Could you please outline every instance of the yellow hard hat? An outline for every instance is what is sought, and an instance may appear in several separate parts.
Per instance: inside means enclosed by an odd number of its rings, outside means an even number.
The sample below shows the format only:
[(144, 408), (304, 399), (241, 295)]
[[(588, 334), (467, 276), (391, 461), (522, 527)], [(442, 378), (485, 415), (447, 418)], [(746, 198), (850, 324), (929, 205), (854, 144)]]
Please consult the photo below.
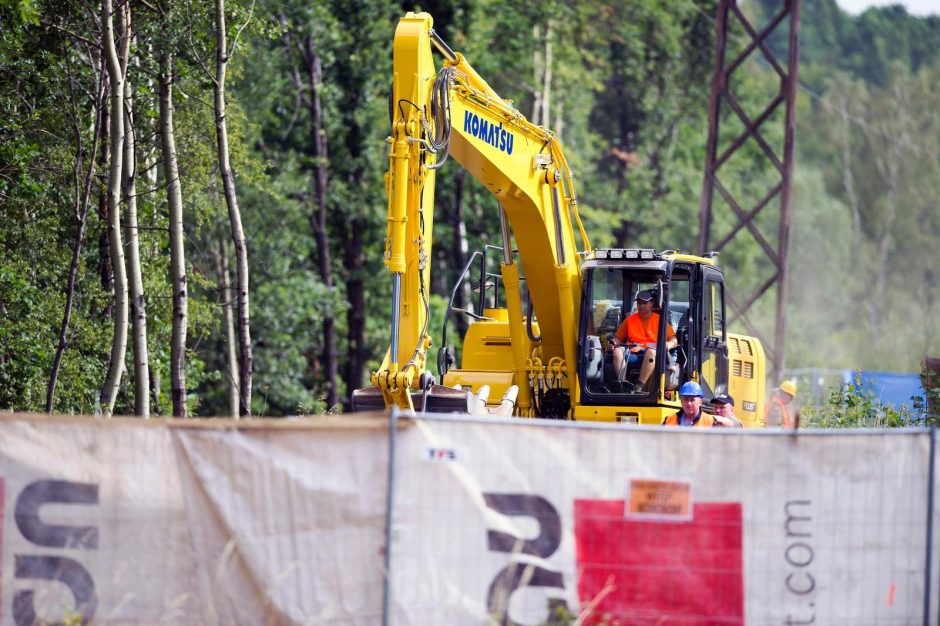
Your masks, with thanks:
[(797, 395), (797, 387), (795, 383), (790, 380), (786, 380), (780, 384), (779, 389), (780, 391), (788, 394), (794, 397)]

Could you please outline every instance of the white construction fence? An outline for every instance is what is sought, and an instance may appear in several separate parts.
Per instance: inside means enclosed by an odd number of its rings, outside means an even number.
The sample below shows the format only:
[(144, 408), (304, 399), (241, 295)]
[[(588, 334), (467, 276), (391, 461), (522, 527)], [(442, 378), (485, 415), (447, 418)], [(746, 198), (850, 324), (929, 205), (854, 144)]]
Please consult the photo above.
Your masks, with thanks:
[(936, 430), (802, 432), (680, 429), (444, 416), (357, 415), (289, 420), (150, 420), (6, 415), (0, 418), (0, 562), (0, 626), (49, 623), (150, 624), (482, 625), (487, 624), (756, 625), (901, 625), (938, 623), (938, 549), (932, 533), (939, 520), (935, 506)]

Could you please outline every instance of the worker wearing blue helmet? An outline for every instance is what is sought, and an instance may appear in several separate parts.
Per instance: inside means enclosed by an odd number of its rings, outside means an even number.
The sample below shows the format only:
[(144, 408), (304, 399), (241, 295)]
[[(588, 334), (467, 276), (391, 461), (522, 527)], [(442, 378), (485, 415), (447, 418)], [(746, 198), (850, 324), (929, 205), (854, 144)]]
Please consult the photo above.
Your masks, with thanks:
[(663, 425), (671, 426), (712, 427), (716, 425), (713, 416), (702, 412), (703, 394), (700, 384), (694, 381), (688, 381), (681, 386), (679, 394), (682, 408), (674, 414), (669, 415), (663, 420)]
[[(700, 383), (693, 381), (688, 381), (681, 386), (679, 394), (682, 407), (680, 411), (666, 417), (663, 421), (663, 425), (670, 426), (715, 427), (740, 427), (740, 423), (736, 419), (717, 414), (713, 416), (702, 411), (703, 393)], [(716, 403), (729, 403), (733, 406), (733, 398), (726, 394), (720, 394), (714, 398)]]

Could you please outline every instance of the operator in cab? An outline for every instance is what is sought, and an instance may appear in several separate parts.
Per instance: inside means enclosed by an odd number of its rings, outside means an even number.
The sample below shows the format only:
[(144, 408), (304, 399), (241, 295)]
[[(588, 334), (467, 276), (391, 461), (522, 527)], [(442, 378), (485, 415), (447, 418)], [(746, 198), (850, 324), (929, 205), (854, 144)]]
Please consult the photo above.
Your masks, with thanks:
[[(655, 367), (660, 317), (658, 313), (653, 312), (654, 293), (648, 289), (637, 293), (636, 302), (637, 311), (625, 318), (609, 341), (613, 356), (613, 368), (619, 382), (626, 380), (626, 373), (630, 364), (642, 360), (638, 381), (641, 386), (645, 386)], [(666, 350), (674, 349), (678, 342), (672, 325), (667, 324), (666, 335)], [(626, 359), (625, 354), (629, 355)]]

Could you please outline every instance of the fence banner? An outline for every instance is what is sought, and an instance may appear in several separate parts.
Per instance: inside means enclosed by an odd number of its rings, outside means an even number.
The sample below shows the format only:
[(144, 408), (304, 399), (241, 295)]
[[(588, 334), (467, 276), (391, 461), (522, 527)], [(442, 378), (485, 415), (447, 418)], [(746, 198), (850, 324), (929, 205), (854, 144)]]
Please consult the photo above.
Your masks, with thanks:
[(425, 419), (401, 434), (397, 450), (392, 552), (392, 624), (561, 624), (574, 617), (582, 624), (780, 625), (815, 624), (923, 624), (927, 541), (927, 503), (930, 436), (926, 431), (803, 433), (612, 427), (516, 420), (439, 419)]
[(302, 424), (221, 420), (171, 421), (20, 416), (8, 415), (0, 422), (0, 489), (3, 575), (0, 584), (0, 624), (60, 623), (80, 617), (95, 624), (373, 624), (380, 623), (388, 452), (386, 419), (307, 420)]
[[(806, 433), (710, 431), (443, 417), (403, 420), (397, 431), (390, 501), (388, 419), (375, 416), (276, 421), (100, 419), (10, 415), (0, 417), (0, 563), (0, 626), (46, 623), (143, 624), (277, 624), (358, 625), (495, 624), (607, 624), (756, 625), (843, 624), (880, 626), (922, 623), (928, 589), (932, 605), (930, 623), (936, 623), (938, 576), (926, 581), (930, 432), (922, 431)], [(383, 616), (385, 521), (387, 502), (392, 502), (390, 611)]]

